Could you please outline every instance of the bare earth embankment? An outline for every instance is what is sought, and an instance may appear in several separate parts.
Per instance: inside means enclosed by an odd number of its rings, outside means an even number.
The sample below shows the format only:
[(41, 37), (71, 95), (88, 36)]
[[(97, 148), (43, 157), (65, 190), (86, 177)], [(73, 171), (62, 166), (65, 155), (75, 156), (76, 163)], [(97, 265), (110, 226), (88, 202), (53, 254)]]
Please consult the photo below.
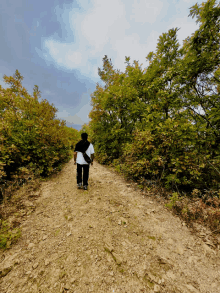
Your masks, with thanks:
[(22, 236), (12, 248), (0, 254), (0, 293), (17, 292), (28, 293), (43, 292), (47, 293), (66, 292), (76, 292), (80, 293), (89, 292), (160, 292), (175, 293), (193, 292), (216, 293), (220, 292), (220, 252), (207, 245), (199, 238), (191, 233), (178, 217), (173, 216), (162, 204), (157, 202), (156, 198), (145, 196), (132, 185), (128, 185), (122, 177), (106, 167), (94, 162), (90, 169), (89, 191), (77, 190), (76, 185), (76, 167), (71, 160), (57, 177), (41, 184), (40, 197), (34, 203), (36, 209), (22, 224)]

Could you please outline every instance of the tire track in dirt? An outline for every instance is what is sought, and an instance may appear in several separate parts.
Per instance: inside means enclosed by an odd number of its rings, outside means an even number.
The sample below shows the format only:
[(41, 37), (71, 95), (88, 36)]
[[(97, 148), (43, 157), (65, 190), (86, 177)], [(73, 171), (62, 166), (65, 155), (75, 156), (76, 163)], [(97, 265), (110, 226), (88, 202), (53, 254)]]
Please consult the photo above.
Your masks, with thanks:
[(8, 293), (15, 292), (29, 293), (42, 292), (78, 292), (82, 293), (87, 292), (161, 292), (175, 293), (194, 292), (215, 293), (220, 292), (220, 266), (219, 251), (211, 248), (203, 243), (201, 239), (191, 234), (187, 227), (182, 225), (181, 220), (174, 216), (152, 197), (146, 197), (132, 185), (127, 183), (122, 177), (110, 169), (95, 162), (90, 168), (89, 191), (76, 190), (76, 167), (71, 160), (64, 168), (56, 178), (41, 184), (41, 195), (36, 202), (37, 207), (22, 225), (22, 236), (17, 243), (9, 250), (4, 252), (5, 258), (0, 264), (1, 277), (0, 282), (0, 292)]

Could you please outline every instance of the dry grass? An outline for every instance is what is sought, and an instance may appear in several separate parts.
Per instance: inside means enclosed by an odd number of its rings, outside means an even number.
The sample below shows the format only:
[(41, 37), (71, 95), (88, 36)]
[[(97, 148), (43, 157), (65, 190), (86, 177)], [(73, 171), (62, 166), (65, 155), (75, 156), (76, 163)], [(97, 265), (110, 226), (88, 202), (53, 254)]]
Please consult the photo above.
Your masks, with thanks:
[(21, 223), (25, 220), (27, 216), (35, 210), (35, 206), (34, 202), (39, 196), (40, 179), (34, 179), (20, 187), (16, 185), (12, 185), (8, 187), (8, 188), (4, 190), (4, 197), (2, 202), (0, 205), (0, 249), (8, 249), (12, 244), (16, 242), (21, 235), (21, 231), (19, 227)]

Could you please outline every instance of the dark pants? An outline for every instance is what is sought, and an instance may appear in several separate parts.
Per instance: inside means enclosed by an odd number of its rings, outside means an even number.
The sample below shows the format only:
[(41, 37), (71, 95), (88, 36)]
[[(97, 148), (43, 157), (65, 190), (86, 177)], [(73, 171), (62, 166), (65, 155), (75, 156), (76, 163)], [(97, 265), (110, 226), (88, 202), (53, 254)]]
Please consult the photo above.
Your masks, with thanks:
[(77, 184), (82, 183), (82, 168), (83, 170), (83, 186), (87, 185), (88, 186), (89, 170), (89, 163), (87, 166), (86, 164), (84, 165), (77, 164)]

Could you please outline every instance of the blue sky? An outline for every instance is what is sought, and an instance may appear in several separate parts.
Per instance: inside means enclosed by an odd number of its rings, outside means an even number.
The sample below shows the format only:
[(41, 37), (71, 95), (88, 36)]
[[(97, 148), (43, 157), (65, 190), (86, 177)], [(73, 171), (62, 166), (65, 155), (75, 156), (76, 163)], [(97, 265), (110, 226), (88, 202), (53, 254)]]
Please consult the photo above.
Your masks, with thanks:
[[(141, 64), (143, 69), (149, 66), (146, 57), (150, 51), (155, 51), (159, 36), (172, 28), (179, 27), (178, 36), (181, 46), (183, 40), (192, 34), (200, 26), (189, 16), (189, 9), (196, 1), (186, 0), (110, 0), (43, 0), (34, 1), (28, 0), (1, 0), (0, 7), (0, 33), (1, 37), (0, 58), (0, 83), (4, 88), (8, 87), (3, 80), (3, 75), (12, 76), (17, 68), (23, 77), (23, 85), (31, 95), (35, 84), (39, 86), (42, 98), (46, 99), (58, 109), (57, 117), (66, 120), (67, 125), (80, 130), (82, 124), (90, 122), (88, 115), (92, 108), (90, 104), (91, 99), (90, 95), (95, 89), (96, 83), (103, 84), (98, 75), (98, 67), (102, 68), (102, 60), (105, 55), (111, 58), (114, 68), (125, 72), (125, 56), (131, 56), (131, 65), (135, 59)], [(204, 1), (197, 1), (198, 4)]]

